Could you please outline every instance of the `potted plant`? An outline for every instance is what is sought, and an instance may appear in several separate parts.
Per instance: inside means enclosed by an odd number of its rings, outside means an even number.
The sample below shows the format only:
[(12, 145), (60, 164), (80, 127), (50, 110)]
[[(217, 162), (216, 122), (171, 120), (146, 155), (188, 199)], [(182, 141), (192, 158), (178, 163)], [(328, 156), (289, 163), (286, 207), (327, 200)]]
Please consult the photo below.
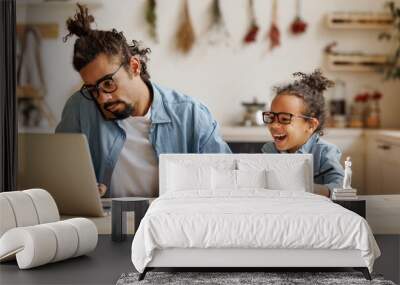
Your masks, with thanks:
[(388, 57), (387, 63), (383, 65), (379, 71), (383, 73), (386, 80), (391, 80), (400, 79), (400, 7), (397, 7), (393, 1), (386, 3), (386, 4), (390, 10), (391, 15), (393, 19), (392, 24), (393, 22), (393, 27), (392, 31), (382, 33), (378, 36), (380, 40), (392, 40), (395, 42), (396, 46), (394, 53)]

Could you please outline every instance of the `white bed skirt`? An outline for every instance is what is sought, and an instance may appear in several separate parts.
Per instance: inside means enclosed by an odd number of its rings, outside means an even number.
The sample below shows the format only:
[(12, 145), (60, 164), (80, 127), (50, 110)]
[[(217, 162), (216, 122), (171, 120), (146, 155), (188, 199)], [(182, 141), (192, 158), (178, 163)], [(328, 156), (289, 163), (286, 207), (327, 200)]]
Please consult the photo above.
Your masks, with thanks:
[(318, 249), (225, 249), (221, 249), (171, 248), (172, 249), (155, 250), (153, 258), (146, 267), (365, 267), (367, 266), (361, 255), (360, 250), (340, 250)]

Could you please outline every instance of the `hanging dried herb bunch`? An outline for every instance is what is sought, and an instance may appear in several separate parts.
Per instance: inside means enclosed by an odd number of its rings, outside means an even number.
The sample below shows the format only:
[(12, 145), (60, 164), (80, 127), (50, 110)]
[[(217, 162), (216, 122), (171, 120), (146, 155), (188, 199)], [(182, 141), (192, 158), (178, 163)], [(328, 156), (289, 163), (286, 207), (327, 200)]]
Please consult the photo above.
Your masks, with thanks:
[(218, 0), (213, 0), (211, 10), (212, 15), (212, 19), (211, 23), (210, 28), (214, 26), (215, 25), (217, 25), (221, 24), (222, 17), (220, 8)]
[(292, 23), (290, 28), (292, 33), (292, 34), (297, 35), (304, 33), (306, 31), (308, 24), (302, 19), (301, 14), (301, 0), (296, 0), (296, 16)]
[(183, 11), (182, 16), (182, 20), (176, 34), (176, 40), (177, 48), (184, 53), (188, 53), (191, 49), (195, 41), (195, 35), (189, 13), (188, 1), (184, 0)]
[(259, 30), (259, 26), (257, 24), (256, 18), (255, 16), (253, 0), (249, 0), (250, 14), (251, 21), (250, 23), (250, 27), (247, 33), (244, 38), (244, 42), (247, 43), (255, 42), (257, 34)]
[(212, 4), (210, 8), (211, 16), (211, 21), (208, 29), (209, 35), (209, 43), (212, 44), (216, 44), (216, 43), (221, 41), (221, 40), (226, 42), (226, 40), (230, 37), (227, 29), (225, 25), (221, 9), (219, 0), (213, 0)]
[(145, 10), (146, 21), (148, 25), (148, 27), (149, 35), (155, 40), (157, 40), (156, 25), (157, 20), (156, 11), (156, 0), (147, 0), (146, 11)]
[(278, 10), (277, 4), (277, 0), (273, 0), (272, 7), (272, 20), (270, 28), (268, 33), (268, 37), (270, 41), (270, 48), (271, 50), (280, 45), (280, 33), (279, 29), (277, 25), (277, 8)]

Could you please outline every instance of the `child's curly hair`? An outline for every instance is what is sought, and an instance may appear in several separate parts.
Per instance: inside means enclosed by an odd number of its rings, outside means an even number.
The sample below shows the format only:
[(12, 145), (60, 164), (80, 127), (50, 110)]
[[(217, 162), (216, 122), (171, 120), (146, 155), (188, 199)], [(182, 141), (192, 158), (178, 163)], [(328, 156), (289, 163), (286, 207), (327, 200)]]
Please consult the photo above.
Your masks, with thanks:
[(321, 135), (323, 135), (323, 131), (326, 118), (325, 101), (323, 94), (323, 92), (330, 87), (334, 86), (334, 82), (324, 77), (319, 69), (318, 69), (310, 74), (306, 74), (301, 72), (297, 72), (292, 75), (295, 77), (300, 77), (300, 78), (289, 84), (274, 87), (274, 91), (276, 95), (276, 97), (280, 95), (291, 95), (296, 96), (303, 99), (305, 104), (305, 109), (303, 115), (313, 117), (319, 120), (319, 125), (315, 131)]
[(75, 35), (79, 38), (75, 42), (74, 46), (73, 63), (75, 70), (79, 71), (97, 57), (101, 52), (109, 56), (117, 56), (121, 58), (121, 63), (125, 63), (125, 69), (128, 70), (127, 65), (131, 56), (137, 56), (141, 63), (141, 77), (145, 80), (149, 80), (150, 76), (147, 69), (148, 53), (150, 53), (150, 49), (141, 47), (138, 41), (133, 40), (131, 45), (129, 45), (123, 33), (113, 29), (109, 31), (91, 29), (91, 23), (94, 22), (94, 17), (90, 15), (86, 6), (77, 4), (78, 10), (73, 18), (69, 18), (66, 23), (69, 32), (63, 39), (65, 43), (71, 36)]

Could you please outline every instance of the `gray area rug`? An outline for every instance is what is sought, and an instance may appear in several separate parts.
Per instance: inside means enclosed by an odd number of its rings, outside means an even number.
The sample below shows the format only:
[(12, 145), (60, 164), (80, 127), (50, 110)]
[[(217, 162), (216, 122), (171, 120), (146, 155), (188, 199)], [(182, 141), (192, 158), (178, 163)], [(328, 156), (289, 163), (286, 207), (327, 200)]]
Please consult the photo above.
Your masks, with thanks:
[(116, 284), (118, 285), (149, 284), (155, 284), (159, 285), (168, 284), (176, 285), (191, 284), (221, 284), (225, 285), (238, 284), (282, 284), (286, 285), (297, 284), (323, 284), (332, 285), (357, 284), (396, 285), (392, 281), (384, 280), (382, 276), (378, 275), (372, 275), (373, 281), (366, 280), (362, 274), (358, 272), (269, 272), (148, 272), (144, 280), (138, 281), (139, 273), (134, 273), (122, 274)]

